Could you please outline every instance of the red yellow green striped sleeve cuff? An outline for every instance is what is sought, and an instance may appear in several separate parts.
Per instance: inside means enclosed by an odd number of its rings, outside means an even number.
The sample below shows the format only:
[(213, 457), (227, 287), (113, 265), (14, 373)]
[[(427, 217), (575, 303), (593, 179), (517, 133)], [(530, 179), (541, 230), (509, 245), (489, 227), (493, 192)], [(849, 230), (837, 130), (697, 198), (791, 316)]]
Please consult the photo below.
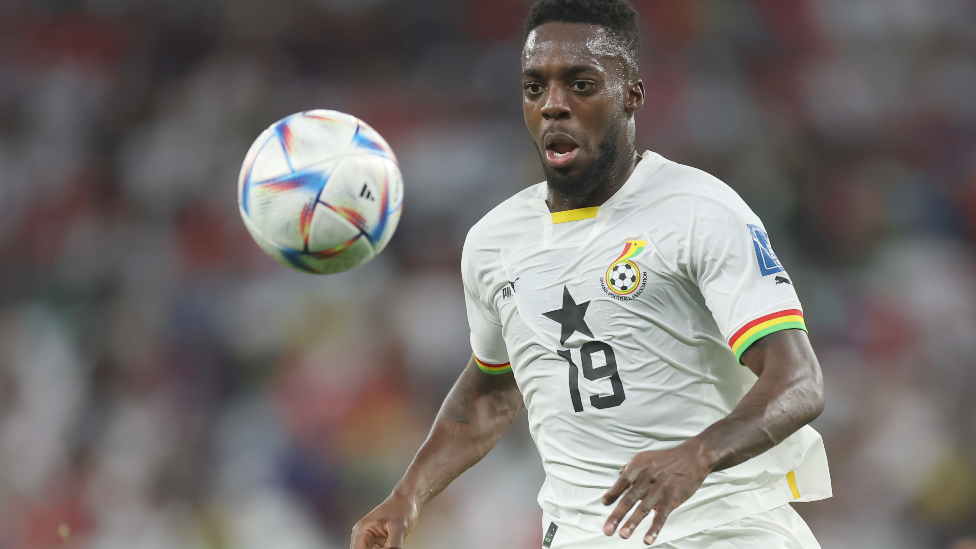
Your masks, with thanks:
[(746, 324), (730, 338), (729, 343), (737, 359), (741, 361), (742, 354), (756, 341), (765, 336), (778, 331), (788, 329), (798, 329), (807, 331), (804, 320), (802, 311), (795, 309), (791, 309), (765, 315)]
[(502, 364), (492, 364), (482, 361), (477, 356), (473, 356), (478, 366), (483, 372), (493, 375), (507, 373), (512, 371), (510, 361)]

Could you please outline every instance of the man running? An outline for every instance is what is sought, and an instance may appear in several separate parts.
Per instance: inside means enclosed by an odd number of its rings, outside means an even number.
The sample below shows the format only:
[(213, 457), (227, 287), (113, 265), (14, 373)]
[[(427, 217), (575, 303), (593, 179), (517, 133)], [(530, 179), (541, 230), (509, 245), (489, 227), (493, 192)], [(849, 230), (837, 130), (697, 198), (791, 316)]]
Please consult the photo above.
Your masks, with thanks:
[(522, 61), (524, 119), (539, 151), (547, 180), (521, 192), (494, 208), (468, 232), (461, 265), (474, 356), (445, 400), (429, 436), (391, 495), (353, 528), (352, 549), (399, 548), (427, 502), (491, 450), (524, 406), (547, 476), (538, 498), (544, 512), (542, 547), (587, 549), (640, 547), (768, 549), (820, 547), (810, 531), (788, 503), (829, 498), (831, 491), (823, 440), (808, 424), (824, 407), (821, 371), (806, 334), (801, 304), (761, 222), (736, 193), (714, 177), (651, 152), (636, 153), (634, 115), (646, 98), (638, 73), (638, 15), (626, 0), (541, 0), (528, 15)]

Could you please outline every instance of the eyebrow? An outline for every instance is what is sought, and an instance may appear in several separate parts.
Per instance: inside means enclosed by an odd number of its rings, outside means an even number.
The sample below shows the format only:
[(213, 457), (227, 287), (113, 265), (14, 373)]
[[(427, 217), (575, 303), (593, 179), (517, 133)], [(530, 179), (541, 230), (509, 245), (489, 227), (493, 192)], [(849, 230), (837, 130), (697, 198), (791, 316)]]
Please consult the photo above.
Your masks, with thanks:
[[(573, 65), (565, 70), (565, 76), (574, 76), (584, 72), (592, 71), (599, 72), (598, 67), (587, 65)], [(522, 71), (522, 77), (537, 78), (542, 78), (543, 72), (537, 69), (526, 69)]]
[(594, 66), (584, 65), (573, 65), (565, 71), (567, 76), (574, 76), (579, 74), (583, 72), (593, 71), (594, 72), (599, 72), (598, 68)]

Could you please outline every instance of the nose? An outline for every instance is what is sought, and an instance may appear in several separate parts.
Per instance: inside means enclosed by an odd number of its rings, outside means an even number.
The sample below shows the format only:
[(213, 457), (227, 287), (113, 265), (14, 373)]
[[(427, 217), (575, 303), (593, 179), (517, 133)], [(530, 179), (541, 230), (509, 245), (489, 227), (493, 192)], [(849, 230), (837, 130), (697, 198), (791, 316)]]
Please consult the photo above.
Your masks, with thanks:
[(546, 90), (542, 105), (541, 112), (544, 119), (549, 120), (557, 120), (570, 118), (570, 108), (568, 102), (568, 93), (560, 86), (551, 86)]

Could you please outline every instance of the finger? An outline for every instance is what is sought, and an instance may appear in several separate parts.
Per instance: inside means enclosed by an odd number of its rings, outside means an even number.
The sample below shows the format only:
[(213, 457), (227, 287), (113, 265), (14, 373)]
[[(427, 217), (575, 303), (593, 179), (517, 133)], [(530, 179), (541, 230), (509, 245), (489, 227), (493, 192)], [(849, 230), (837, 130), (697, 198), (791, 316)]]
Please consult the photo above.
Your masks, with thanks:
[(363, 527), (357, 524), (352, 533), (350, 547), (352, 549), (372, 549), (375, 547), (383, 547), (387, 539), (381, 532), (377, 532), (375, 527)]
[(353, 530), (351, 538), (350, 549), (373, 549), (374, 546), (385, 542), (385, 539), (381, 538), (377, 539), (371, 532), (366, 529), (361, 529), (357, 526)]
[(643, 499), (620, 529), (620, 536), (625, 539), (629, 538), (637, 528), (642, 521), (652, 512), (657, 498), (652, 495), (646, 495)]
[(604, 527), (604, 533), (609, 536), (613, 535), (618, 525), (639, 500), (643, 495), (643, 489), (638, 485), (634, 485), (621, 497), (616, 507), (609, 517)]
[(661, 503), (653, 508), (654, 513), (654, 517), (650, 528), (643, 540), (645, 544), (650, 545), (656, 540), (666, 520), (670, 513), (670, 509)]
[(630, 486), (632, 481), (625, 472), (625, 468), (621, 470), (617, 480), (603, 496), (602, 500), (604, 505), (610, 505)]
[(387, 541), (383, 549), (401, 549), (406, 533), (406, 529), (404, 525), (392, 525), (389, 527)]

